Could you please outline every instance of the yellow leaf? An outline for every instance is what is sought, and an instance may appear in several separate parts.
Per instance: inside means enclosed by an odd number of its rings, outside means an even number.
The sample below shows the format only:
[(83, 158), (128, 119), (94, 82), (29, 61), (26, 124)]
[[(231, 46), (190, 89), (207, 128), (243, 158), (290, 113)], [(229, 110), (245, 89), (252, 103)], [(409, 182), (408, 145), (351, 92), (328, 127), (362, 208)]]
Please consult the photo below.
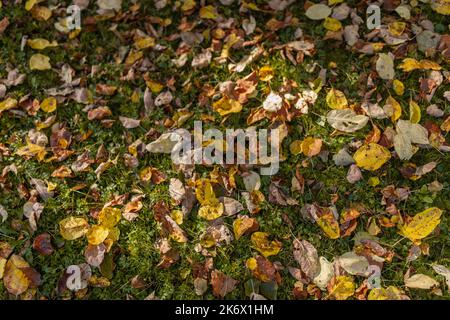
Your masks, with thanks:
[(87, 233), (89, 229), (89, 225), (87, 221), (83, 218), (79, 218), (71, 216), (71, 217), (66, 218), (59, 222), (60, 229), (60, 233), (63, 238), (67, 240), (74, 240), (83, 236)]
[(183, 12), (184, 11), (189, 11), (195, 7), (196, 5), (196, 4), (195, 0), (185, 0), (181, 8)]
[(121, 210), (116, 208), (110, 207), (105, 207), (107, 208), (103, 208), (99, 214), (98, 219), (99, 223), (103, 226), (110, 229), (117, 225), (121, 218)]
[(52, 97), (51, 97), (44, 99), (40, 105), (40, 107), (43, 111), (48, 113), (53, 112), (56, 110), (57, 106), (57, 102), (56, 98)]
[(355, 291), (356, 287), (351, 277), (347, 276), (339, 276), (335, 278), (335, 282), (331, 289), (330, 291), (329, 289), (330, 296), (337, 300), (345, 300), (353, 295)]
[(344, 2), (344, 0), (328, 0), (328, 5), (330, 6)]
[(274, 71), (272, 67), (270, 66), (264, 66), (260, 68), (258, 74), (259, 72), (259, 77), (261, 81), (269, 81), (273, 78), (274, 74)]
[(391, 96), (389, 96), (386, 101), (386, 105), (389, 105), (391, 109), (392, 114), (391, 115), (391, 119), (393, 122), (397, 121), (400, 117), (402, 113), (402, 109), (399, 103)]
[(320, 139), (315, 138), (311, 137), (306, 137), (301, 143), (301, 149), (302, 153), (306, 156), (311, 157), (320, 153), (322, 144), (322, 140)]
[(326, 97), (326, 101), (329, 107), (333, 109), (344, 109), (348, 107), (348, 103), (346, 98), (343, 92), (339, 90), (333, 88), (328, 92)]
[(420, 68), (426, 70), (435, 70), (437, 71), (442, 69), (440, 65), (437, 63), (433, 61), (427, 60), (421, 60), (420, 63)]
[(119, 240), (120, 234), (120, 230), (116, 227), (112, 227), (114, 228), (108, 228), (109, 232), (106, 240), (112, 240), (110, 241), (115, 242)]
[(42, 50), (49, 47), (54, 47), (58, 46), (58, 43), (55, 41), (49, 42), (48, 40), (40, 38), (36, 38), (38, 39), (31, 39), (27, 40), (27, 45), (33, 49), (40, 50)]
[(342, 27), (342, 25), (340, 21), (336, 19), (327, 17), (324, 21), (324, 25), (325, 29), (335, 32), (340, 30)]
[(393, 88), (396, 94), (400, 96), (402, 96), (404, 93), (404, 84), (399, 80), (395, 79), (393, 82)]
[(395, 21), (396, 22), (392, 22), (388, 25), (388, 29), (391, 34), (395, 36), (401, 36), (403, 33), (406, 27), (406, 23), (405, 22)]
[(339, 224), (331, 210), (327, 208), (325, 208), (326, 211), (321, 214), (321, 215), (317, 217), (316, 222), (319, 226), (330, 239), (338, 239), (340, 236), (340, 231)]
[(404, 224), (400, 229), (400, 233), (407, 238), (414, 242), (418, 242), (422, 239), (429, 235), (436, 227), (440, 223), (440, 219), (442, 214), (442, 210), (436, 207), (432, 207), (425, 210), (415, 215), (410, 222)]
[(5, 266), (4, 277), (3, 281), (6, 288), (8, 292), (16, 296), (21, 294), (27, 290), (30, 284), (30, 282), (26, 275), (22, 270), (24, 268), (29, 268), (29, 264), (21, 257), (17, 255), (13, 254), (9, 259)]
[(183, 224), (183, 212), (180, 210), (172, 210), (170, 215), (173, 220), (179, 225)]
[(214, 6), (210, 5), (207, 5), (209, 6), (202, 7), (199, 12), (200, 18), (205, 19), (215, 19), (219, 16), (218, 15)]
[(277, 255), (280, 251), (282, 246), (280, 242), (276, 240), (271, 241), (269, 240), (269, 236), (267, 233), (263, 232), (254, 232), (251, 237), (251, 241), (252, 243), (254, 248), (262, 254), (266, 258), (273, 255)]
[(364, 169), (373, 171), (378, 169), (385, 163), (390, 159), (391, 155), (389, 151), (384, 147), (378, 144), (374, 143), (370, 143), (364, 145), (357, 150), (353, 156), (357, 166)]
[(428, 60), (421, 60), (420, 62), (414, 59), (410, 58), (405, 58), (402, 62), (398, 67), (399, 68), (406, 72), (409, 72), (417, 69), (428, 70), (441, 70), (441, 66), (435, 62)]
[(27, 2), (25, 4), (25, 8), (28, 12), (29, 11), (32, 9), (34, 5), (40, 2), (42, 2), (42, 0), (27, 0)]
[(38, 161), (42, 161), (45, 157), (46, 153), (45, 147), (31, 143), (32, 142), (28, 141), (26, 146), (19, 148), (16, 153), (21, 156), (31, 157), (36, 156), (36, 157)]
[(156, 46), (155, 45), (155, 38), (151, 37), (145, 37), (137, 40), (134, 44), (136, 47), (136, 48), (140, 50), (152, 47)]
[(401, 290), (393, 286), (389, 286), (388, 288), (375, 288), (370, 291), (367, 299), (370, 300), (402, 300), (402, 296), (403, 294)]
[(7, 99), (1, 102), (0, 105), (0, 113), (16, 107), (18, 103), (19, 102), (15, 99), (11, 98), (7, 98)]
[(50, 60), (51, 59), (47, 56), (40, 54), (35, 54), (30, 58), (29, 63), (29, 65), (31, 70), (47, 70), (51, 69)]
[(86, 236), (87, 236), (88, 243), (92, 245), (98, 245), (102, 243), (108, 236), (109, 232), (109, 229), (103, 226), (99, 225), (95, 225), (90, 228)]
[(369, 187), (370, 186), (374, 187), (380, 184), (380, 179), (377, 177), (370, 177), (368, 180)]
[(31, 12), (34, 19), (35, 18), (36, 20), (47, 21), (52, 15), (52, 10), (49, 9), (49, 8), (42, 6), (34, 6)]
[(148, 80), (146, 83), (148, 88), (154, 93), (156, 94), (160, 92), (164, 87), (163, 85), (157, 82), (152, 80)]
[(445, 15), (450, 15), (450, 1), (448, 0), (433, 0), (431, 6), (433, 10), (440, 14)]
[(239, 101), (225, 97), (222, 97), (221, 99), (213, 103), (212, 108), (216, 111), (222, 116), (229, 115), (227, 114), (234, 113), (238, 113), (242, 110), (242, 106), (239, 102)]
[(253, 231), (258, 228), (258, 224), (256, 220), (256, 219), (248, 217), (249, 216), (241, 216), (236, 219), (233, 223), (233, 229), (235, 236), (236, 240), (237, 240), (246, 233)]
[(218, 218), (223, 215), (224, 209), (223, 203), (218, 202), (220, 203), (218, 203), (214, 205), (203, 205), (199, 208), (198, 215), (203, 218), (207, 220), (213, 220)]
[(410, 122), (413, 123), (419, 123), (421, 118), (421, 110), (419, 106), (415, 101), (411, 100), (410, 100), (409, 104), (410, 112)]
[(405, 58), (402, 62), (398, 67), (399, 68), (406, 72), (409, 72), (418, 69), (420, 69), (420, 64), (417, 60), (410, 58)]
[(128, 55), (125, 61), (125, 64), (128, 65), (132, 65), (143, 57), (143, 51), (131, 51)]
[(300, 140), (296, 140), (291, 143), (289, 149), (290, 147), (290, 152), (294, 155), (296, 155), (302, 152), (302, 141)]
[(7, 260), (5, 258), (1, 257), (0, 258), (0, 281), (3, 277), (5, 268)]

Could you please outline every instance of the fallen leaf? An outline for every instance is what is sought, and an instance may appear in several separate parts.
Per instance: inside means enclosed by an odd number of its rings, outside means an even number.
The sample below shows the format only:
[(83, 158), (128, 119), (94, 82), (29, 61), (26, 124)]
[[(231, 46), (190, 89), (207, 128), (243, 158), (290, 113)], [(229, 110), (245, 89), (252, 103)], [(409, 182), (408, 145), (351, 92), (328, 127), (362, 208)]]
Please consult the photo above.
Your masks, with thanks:
[(31, 70), (47, 70), (51, 69), (50, 60), (51, 59), (47, 56), (40, 54), (35, 54), (30, 58), (29, 62), (29, 66)]
[(368, 170), (373, 171), (378, 169), (391, 158), (390, 152), (384, 147), (378, 144), (374, 143), (369, 143), (371, 144), (364, 145), (357, 150), (353, 156), (354, 161), (358, 167)]
[(89, 224), (84, 218), (80, 218), (71, 216), (60, 221), (59, 223), (60, 229), (60, 233), (64, 239), (69, 240), (74, 240), (78, 238), (82, 237), (88, 232), (89, 228)]
[(264, 257), (268, 257), (272, 255), (276, 255), (280, 252), (281, 248), (282, 247), (280, 242), (276, 240), (274, 240), (270, 241), (269, 238), (269, 234), (268, 234), (264, 232), (254, 232), (251, 237), (251, 241), (254, 248), (261, 253)]
[(400, 227), (400, 234), (401, 234), (409, 239), (414, 242), (420, 242), (420, 240), (428, 236), (437, 226), (440, 222), (440, 219), (442, 214), (442, 210), (436, 207), (432, 207), (425, 210), (415, 215), (411, 220)]

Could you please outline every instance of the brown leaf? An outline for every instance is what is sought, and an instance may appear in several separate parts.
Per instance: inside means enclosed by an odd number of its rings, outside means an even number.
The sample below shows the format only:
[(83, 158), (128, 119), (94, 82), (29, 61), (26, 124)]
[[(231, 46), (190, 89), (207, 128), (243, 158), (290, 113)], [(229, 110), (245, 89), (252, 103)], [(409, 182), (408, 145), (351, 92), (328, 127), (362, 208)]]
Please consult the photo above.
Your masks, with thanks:
[(303, 272), (309, 279), (313, 279), (317, 276), (320, 271), (320, 265), (318, 256), (317, 251), (313, 245), (307, 241), (303, 240), (295, 239), (293, 243), (294, 249), (293, 254), (294, 258), (299, 264)]
[(216, 297), (223, 298), (229, 293), (233, 291), (238, 281), (232, 278), (217, 270), (213, 270), (211, 273), (211, 282), (213, 290), (213, 293)]
[(54, 249), (51, 242), (51, 238), (50, 234), (46, 233), (44, 233), (39, 235), (34, 239), (33, 244), (33, 249), (37, 251), (40, 254), (44, 256), (48, 256), (52, 254), (54, 251)]

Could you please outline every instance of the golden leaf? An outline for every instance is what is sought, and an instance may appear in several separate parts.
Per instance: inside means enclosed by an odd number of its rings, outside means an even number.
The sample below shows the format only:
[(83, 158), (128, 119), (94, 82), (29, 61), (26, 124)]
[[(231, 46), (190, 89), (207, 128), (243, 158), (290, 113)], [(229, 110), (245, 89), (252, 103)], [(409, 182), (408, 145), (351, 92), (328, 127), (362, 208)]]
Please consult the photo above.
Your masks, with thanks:
[(195, 0), (187, 0), (183, 1), (183, 3), (182, 8), (181, 6), (182, 11), (188, 11), (192, 9), (196, 6), (196, 4)]
[(357, 166), (364, 169), (373, 171), (378, 169), (385, 163), (390, 159), (391, 155), (389, 151), (384, 147), (378, 144), (374, 143), (370, 143), (365, 145), (364, 145), (357, 150), (353, 156)]
[(258, 228), (258, 223), (256, 219), (255, 218), (251, 218), (247, 216), (241, 216), (236, 219), (233, 223), (233, 229), (236, 240), (237, 240), (246, 233), (257, 230)]
[(58, 43), (55, 41), (49, 42), (48, 40), (40, 38), (36, 38), (38, 39), (31, 39), (27, 40), (27, 45), (33, 49), (38, 50), (42, 50), (49, 47), (54, 47), (58, 46)]
[(406, 23), (405, 22), (395, 21), (390, 23), (389, 22), (388, 29), (389, 31), (392, 35), (397, 36), (401, 36), (403, 33), (406, 27)]
[(134, 46), (135, 44), (136, 48), (140, 50), (149, 48), (155, 46), (155, 38), (151, 37), (143, 37), (145, 38), (141, 38), (135, 41)]
[(419, 106), (415, 101), (411, 100), (410, 100), (409, 104), (410, 112), (410, 122), (413, 123), (419, 123), (421, 118), (421, 110)]
[(108, 236), (109, 232), (109, 229), (103, 226), (99, 225), (96, 225), (91, 227), (87, 233), (87, 239), (89, 244), (94, 245), (98, 245), (102, 243)]
[(342, 27), (342, 25), (340, 21), (336, 19), (327, 17), (324, 21), (324, 25), (325, 29), (335, 32), (339, 31)]
[(391, 119), (393, 122), (397, 121), (400, 117), (402, 113), (402, 109), (399, 103), (391, 96), (389, 96), (386, 101), (386, 105), (389, 105), (391, 109), (392, 113), (391, 115)]
[(198, 215), (203, 218), (207, 220), (213, 220), (218, 218), (223, 215), (224, 209), (223, 203), (218, 203), (214, 205), (203, 205), (199, 208)]
[(267, 233), (263, 232), (254, 232), (251, 237), (251, 241), (252, 243), (254, 248), (262, 254), (266, 258), (273, 255), (277, 255), (280, 251), (282, 246), (280, 242), (276, 240), (271, 241), (269, 240), (269, 236)]
[(259, 69), (258, 74), (261, 81), (269, 81), (273, 78), (274, 74), (274, 71), (272, 67), (270, 66), (264, 66)]
[(53, 112), (56, 110), (57, 106), (57, 102), (56, 98), (52, 97), (51, 97), (44, 99), (40, 105), (40, 107), (43, 111), (48, 113)]
[(0, 105), (0, 113), (16, 107), (18, 103), (19, 102), (15, 99), (11, 98), (7, 98), (7, 99), (1, 102)]
[(311, 137), (306, 137), (301, 143), (301, 149), (302, 153), (306, 156), (311, 157), (320, 153), (322, 145), (322, 140), (320, 139), (315, 138)]
[(87, 221), (83, 218), (79, 218), (71, 216), (71, 217), (66, 218), (59, 222), (60, 229), (60, 233), (63, 238), (67, 240), (74, 240), (83, 236), (87, 233), (89, 229), (89, 225)]
[(216, 111), (222, 116), (229, 115), (227, 114), (234, 113), (238, 113), (242, 110), (242, 106), (239, 102), (239, 101), (225, 97), (222, 97), (221, 99), (213, 103), (212, 108)]
[(418, 242), (422, 239), (429, 235), (436, 227), (440, 223), (440, 219), (442, 214), (442, 210), (436, 207), (432, 207), (425, 210), (415, 215), (412, 220), (406, 223), (400, 227), (400, 233), (407, 238), (414, 242)]
[(329, 291), (330, 295), (330, 297), (332, 297), (337, 300), (345, 300), (353, 295), (355, 291), (355, 285), (351, 277), (347, 276), (339, 276), (335, 278), (335, 282), (334, 284)]
[(329, 107), (333, 109), (344, 109), (348, 107), (348, 103), (346, 98), (343, 92), (339, 90), (333, 88), (328, 92), (326, 97), (326, 101)]
[(107, 208), (103, 208), (99, 214), (98, 219), (99, 223), (103, 226), (110, 229), (117, 225), (121, 218), (121, 210), (116, 208), (110, 207), (105, 207)]
[(29, 264), (21, 257), (17, 255), (13, 254), (9, 259), (5, 266), (4, 277), (3, 281), (5, 286), (9, 293), (17, 296), (23, 293), (29, 288), (30, 282), (26, 275), (22, 270), (22, 268), (28, 268)]
[(201, 8), (199, 12), (200, 18), (205, 19), (215, 19), (219, 16), (218, 15), (214, 6), (210, 5), (208, 5), (206, 6)]
[(404, 84), (399, 80), (395, 79), (393, 82), (393, 87), (394, 91), (397, 95), (402, 96), (404, 93)]
[(340, 231), (339, 224), (335, 217), (333, 213), (329, 208), (325, 208), (325, 212), (319, 216), (317, 217), (316, 222), (319, 226), (330, 239), (338, 239), (340, 236)]
[(31, 70), (47, 70), (51, 69), (50, 60), (51, 59), (47, 56), (40, 54), (35, 54), (30, 58), (29, 63), (29, 65)]

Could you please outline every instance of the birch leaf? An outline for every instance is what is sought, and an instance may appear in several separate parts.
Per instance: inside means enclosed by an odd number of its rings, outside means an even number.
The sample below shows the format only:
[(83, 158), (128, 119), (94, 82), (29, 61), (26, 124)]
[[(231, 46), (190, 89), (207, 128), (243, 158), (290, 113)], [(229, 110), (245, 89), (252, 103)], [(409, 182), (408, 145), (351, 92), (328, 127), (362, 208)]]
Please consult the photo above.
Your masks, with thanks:
[(441, 220), (442, 210), (436, 207), (432, 207), (425, 210), (415, 215), (412, 220), (404, 224), (400, 229), (400, 234), (401, 234), (411, 240), (411, 241), (416, 242), (428, 236), (439, 224)]

